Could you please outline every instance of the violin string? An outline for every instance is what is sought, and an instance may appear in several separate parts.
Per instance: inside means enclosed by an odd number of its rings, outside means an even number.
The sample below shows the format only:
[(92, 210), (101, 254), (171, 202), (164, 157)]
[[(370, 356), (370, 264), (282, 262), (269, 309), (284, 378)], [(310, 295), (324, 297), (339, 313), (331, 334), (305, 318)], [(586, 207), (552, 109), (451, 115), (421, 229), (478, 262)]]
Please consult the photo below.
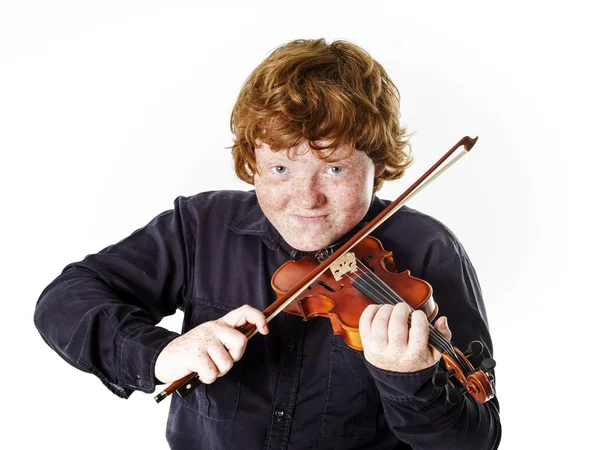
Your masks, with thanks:
[[(364, 270), (359, 267), (357, 268), (362, 271), (364, 279), (358, 276), (352, 281), (366, 291), (370, 293), (374, 301), (381, 304), (392, 304), (402, 302), (407, 303), (385, 283), (369, 270)], [(428, 323), (430, 334), (430, 340), (434, 343), (438, 345), (438, 350), (450, 354), (458, 365), (461, 366), (462, 371), (467, 374), (471, 373), (471, 369), (464, 362), (456, 353), (452, 343), (445, 338), (435, 327)], [(383, 299), (371, 291), (368, 286), (376, 289), (379, 288), (383, 289), (383, 294), (393, 299)], [(411, 318), (409, 315), (407, 322), (410, 327), (411, 324)], [(366, 279), (371, 281), (366, 284), (362, 282)], [(413, 307), (407, 304), (410, 310), (414, 311)], [(392, 298), (396, 296), (399, 300)]]
[[(402, 302), (406, 303), (410, 310), (415, 311), (410, 305), (374, 274), (369, 270), (365, 270), (360, 267), (360, 260), (358, 270), (360, 270), (363, 276), (358, 276), (353, 280), (349, 277), (353, 282), (367, 291), (371, 295), (367, 295), (376, 303), (393, 305)], [(429, 324), (430, 332), (430, 339), (435, 343), (444, 351), (450, 351), (451, 345), (445, 342), (445, 337)], [(409, 327), (411, 323), (410, 315), (408, 321)]]
[[(430, 323), (428, 322), (430, 333), (430, 340), (439, 345), (438, 350), (444, 349), (461, 367), (464, 373), (468, 374), (472, 372), (472, 370), (456, 352), (453, 344)], [(391, 296), (394, 297), (407, 304), (407, 305), (412, 312), (414, 309), (399, 295), (394, 291), (382, 280), (373, 272), (366, 268), (366, 270), (359, 267), (362, 263), (358, 260), (358, 267), (363, 273), (365, 278), (369, 279), (372, 286), (379, 287), (381, 288)], [(411, 322), (409, 315), (408, 322), (409, 327)], [(395, 300), (396, 304), (399, 300)]]
[[(457, 362), (465, 374), (469, 374), (473, 371), (456, 352), (453, 344), (430, 323), (428, 322), (430, 333), (430, 339), (441, 347), (437, 349), (443, 348), (448, 354), (452, 356), (455, 362)], [(412, 312), (414, 309), (399, 295), (394, 291), (362, 262), (358, 260), (357, 268), (362, 272), (364, 277), (369, 280), (369, 284), (372, 286), (381, 288), (389, 296), (393, 298), (395, 303), (401, 301), (407, 304), (407, 305)], [(409, 327), (411, 323), (409, 315), (408, 322)], [(365, 267), (364, 270), (361, 265)]]
[[(406, 303), (410, 310), (415, 311), (412, 307), (375, 274), (367, 268), (363, 269), (361, 265), (367, 267), (359, 259), (357, 268), (362, 273), (362, 277), (357, 275), (355, 280), (349, 277), (353, 282), (367, 290), (369, 290), (375, 302), (382, 304), (393, 304), (401, 302)], [(428, 322), (430, 334), (430, 340), (434, 343), (438, 345), (438, 350), (446, 352), (453, 356), (454, 360), (460, 365), (465, 373), (471, 373), (470, 369), (456, 353), (451, 342), (442, 335), (432, 324)], [(375, 289), (375, 294), (367, 288), (369, 287)], [(409, 315), (408, 320), (408, 325), (411, 326), (411, 319)]]
[[(384, 282), (369, 270), (364, 269), (359, 265), (364, 264), (358, 261), (358, 269), (363, 273), (363, 278), (358, 277), (355, 283), (366, 281), (366, 284), (376, 289), (381, 289), (378, 291), (388, 298), (387, 304), (395, 304), (401, 302), (406, 303), (410, 310), (414, 312), (413, 308)], [(429, 323), (430, 333), (430, 339), (440, 347), (441, 351), (450, 351), (451, 345), (445, 341), (445, 337), (440, 333)], [(410, 326), (410, 315), (408, 319)]]

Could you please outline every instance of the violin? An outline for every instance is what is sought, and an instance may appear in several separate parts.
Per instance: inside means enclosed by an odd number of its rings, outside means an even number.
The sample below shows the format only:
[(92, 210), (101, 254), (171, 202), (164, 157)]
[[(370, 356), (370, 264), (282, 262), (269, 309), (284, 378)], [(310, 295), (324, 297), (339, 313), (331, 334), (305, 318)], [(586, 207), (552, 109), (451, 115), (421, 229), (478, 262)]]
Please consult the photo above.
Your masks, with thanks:
[[(463, 156), (475, 145), (477, 138), (465, 136), (398, 198), (382, 211), (368, 224), (335, 251), (321, 252), (317, 257), (307, 256), (284, 263), (273, 275), (271, 284), (279, 298), (263, 312), (268, 322), (282, 311), (300, 316), (306, 321), (315, 317), (328, 317), (334, 333), (342, 336), (348, 346), (359, 351), (363, 350), (358, 327), (360, 316), (367, 306), (374, 303), (387, 304), (406, 303), (412, 311), (421, 309), (429, 320), (429, 344), (440, 352), (446, 371), (435, 374), (432, 381), (436, 386), (446, 386), (447, 400), (455, 404), (461, 401), (463, 395), (468, 394), (476, 401), (484, 403), (494, 397), (492, 369), (496, 366), (492, 358), (485, 358), (476, 370), (468, 359), (472, 356), (479, 356), (484, 349), (480, 341), (472, 341), (465, 352), (461, 352), (430, 323), (438, 313), (438, 307), (433, 298), (433, 290), (430, 284), (423, 280), (411, 276), (408, 270), (398, 273), (395, 268), (392, 253), (385, 250), (381, 242), (370, 234), (409, 200)], [(183, 398), (202, 383), (197, 374), (193, 373), (173, 383), (153, 399), (158, 403), (175, 391)], [(237, 329), (249, 339), (257, 333), (255, 325), (247, 324)], [(463, 151), (446, 165), (440, 166), (462, 145)], [(449, 382), (453, 378), (462, 386), (449, 388)]]
[[(437, 315), (437, 306), (433, 300), (431, 286), (425, 281), (411, 276), (409, 270), (397, 274), (391, 252), (386, 252), (379, 240), (371, 236), (367, 236), (356, 245), (352, 252), (347, 253), (303, 292), (302, 296), (286, 306), (285, 312), (301, 316), (306, 321), (315, 317), (326, 317), (330, 319), (334, 333), (342, 336), (348, 346), (359, 351), (364, 351), (358, 330), (361, 313), (371, 304), (395, 304), (403, 301), (413, 309), (421, 309), (430, 321)], [(271, 285), (279, 297), (291, 289), (304, 275), (320, 264), (318, 256), (305, 256), (298, 260), (287, 261), (272, 276)]]
[[(348, 346), (359, 351), (363, 351), (359, 330), (359, 321), (363, 311), (372, 303), (393, 305), (402, 302), (408, 304), (411, 310), (421, 310), (426, 314), (429, 324), (429, 344), (439, 351), (443, 359), (447, 372), (436, 373), (432, 381), (439, 386), (446, 386), (449, 377), (455, 376), (463, 388), (454, 388), (447, 391), (448, 402), (459, 403), (463, 392), (468, 392), (477, 402), (484, 403), (494, 396), (489, 373), (496, 364), (490, 359), (483, 360), (481, 370), (475, 370), (467, 357), (480, 355), (484, 346), (478, 341), (471, 342), (468, 351), (464, 353), (459, 350), (431, 324), (438, 312), (438, 307), (433, 298), (431, 285), (425, 281), (410, 275), (410, 271), (396, 272), (392, 254), (384, 249), (382, 243), (375, 237), (367, 236), (354, 247), (352, 252), (347, 253), (305, 290), (301, 296), (284, 308), (285, 312), (300, 316), (306, 321), (315, 317), (326, 317), (330, 320), (334, 334), (341, 335)], [(319, 257), (305, 256), (300, 259), (287, 261), (273, 275), (271, 285), (279, 296), (285, 295), (308, 272), (320, 264)], [(410, 327), (410, 315), (407, 321)]]

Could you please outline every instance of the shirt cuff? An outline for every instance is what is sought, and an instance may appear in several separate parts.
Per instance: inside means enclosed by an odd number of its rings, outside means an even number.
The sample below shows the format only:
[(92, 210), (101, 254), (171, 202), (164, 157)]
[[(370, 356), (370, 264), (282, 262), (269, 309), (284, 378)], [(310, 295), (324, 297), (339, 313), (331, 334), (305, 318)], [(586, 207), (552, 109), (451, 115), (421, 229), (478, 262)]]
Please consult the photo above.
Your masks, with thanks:
[(158, 356), (165, 346), (180, 335), (174, 332), (158, 326), (145, 326), (136, 329), (122, 336), (118, 343), (118, 350), (119, 354), (118, 361), (119, 384), (124, 388), (128, 388), (148, 393), (154, 392), (156, 385), (160, 384), (154, 375), (155, 366)]
[(373, 377), (382, 396), (394, 401), (408, 403), (412, 402), (427, 403), (433, 402), (438, 399), (443, 392), (443, 388), (435, 386), (432, 381), (433, 377), (440, 369), (437, 363), (432, 366), (415, 372), (396, 372), (378, 368), (365, 360), (365, 364)]

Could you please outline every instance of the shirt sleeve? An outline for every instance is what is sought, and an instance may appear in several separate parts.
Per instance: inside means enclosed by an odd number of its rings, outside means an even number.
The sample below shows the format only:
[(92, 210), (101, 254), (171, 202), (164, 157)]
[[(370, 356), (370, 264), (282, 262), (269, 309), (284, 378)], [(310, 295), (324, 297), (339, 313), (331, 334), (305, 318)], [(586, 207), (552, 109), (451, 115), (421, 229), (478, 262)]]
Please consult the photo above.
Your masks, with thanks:
[[(459, 404), (453, 405), (446, 400), (446, 388), (436, 386), (431, 382), (435, 373), (442, 370), (442, 363), (417, 372), (399, 373), (380, 369), (365, 361), (380, 393), (385, 415), (389, 426), (399, 439), (409, 444), (415, 449), (444, 449), (479, 450), (496, 449), (500, 443), (501, 431), (498, 400), (495, 396), (484, 404), (478, 403), (466, 393)], [(463, 351), (471, 341), (480, 340), (485, 348), (481, 357), (469, 359), (476, 369), (483, 359), (492, 356), (492, 345), (480, 288), (475, 271), (461, 246), (458, 251), (439, 263), (425, 268), (422, 277), (432, 285), (434, 298), (440, 307), (439, 314), (447, 316), (452, 335), (452, 343)], [(491, 384), (495, 392), (495, 381)], [(461, 387), (457, 381), (454, 387)]]
[(66, 267), (58, 277), (42, 292), (35, 309), (34, 322), (45, 342), (70, 364), (83, 371), (94, 374), (114, 393), (123, 398), (129, 397), (133, 391), (153, 392), (158, 381), (154, 376), (154, 366), (159, 353), (178, 334), (156, 325), (164, 316), (173, 314), (182, 305), (190, 275), (192, 239), (189, 228), (186, 199), (179, 196), (173, 209), (160, 214), (144, 227), (137, 230), (121, 241)]

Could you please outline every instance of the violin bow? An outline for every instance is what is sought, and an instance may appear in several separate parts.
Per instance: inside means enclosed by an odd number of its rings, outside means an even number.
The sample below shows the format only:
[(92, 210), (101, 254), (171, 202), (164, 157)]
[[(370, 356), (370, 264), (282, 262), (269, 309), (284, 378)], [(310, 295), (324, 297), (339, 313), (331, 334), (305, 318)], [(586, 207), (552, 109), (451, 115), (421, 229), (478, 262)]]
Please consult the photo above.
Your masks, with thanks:
[[(394, 201), (383, 210), (370, 222), (345, 243), (342, 245), (317, 267), (310, 272), (293, 287), (282, 295), (263, 311), (268, 323), (281, 312), (303, 292), (307, 287), (313, 283), (346, 253), (365, 237), (370, 234), (403, 206), (407, 202), (471, 150), (477, 141), (479, 137), (471, 138), (466, 136), (461, 139), (421, 176)], [(196, 372), (192, 373), (172, 383), (163, 391), (154, 397), (155, 402), (159, 403), (175, 391), (182, 397), (186, 396), (202, 383)], [(238, 328), (248, 339), (252, 338), (258, 331), (254, 324), (248, 323)], [(460, 147), (464, 148), (443, 166), (442, 166)]]

